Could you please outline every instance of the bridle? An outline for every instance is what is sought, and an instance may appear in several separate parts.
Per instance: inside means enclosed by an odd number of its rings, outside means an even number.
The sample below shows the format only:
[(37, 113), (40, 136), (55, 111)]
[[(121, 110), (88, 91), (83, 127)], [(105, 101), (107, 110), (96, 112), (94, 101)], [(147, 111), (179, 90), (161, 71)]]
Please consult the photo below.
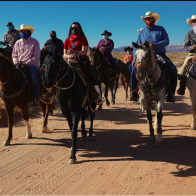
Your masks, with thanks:
[[(66, 90), (71, 88), (74, 84), (75, 80), (75, 73), (72, 67), (68, 62), (67, 65), (68, 63), (68, 68), (66, 73), (59, 79), (58, 79), (60, 72), (64, 70), (64, 69), (67, 67), (63, 66), (63, 60), (61, 57), (59, 68), (53, 85), (54, 86), (62, 90)], [(71, 85), (67, 87), (60, 87), (59, 84), (67, 75), (69, 73), (69, 69), (70, 67), (73, 73), (73, 81)], [(51, 90), (51, 88), (47, 88), (44, 86), (47, 90)]]

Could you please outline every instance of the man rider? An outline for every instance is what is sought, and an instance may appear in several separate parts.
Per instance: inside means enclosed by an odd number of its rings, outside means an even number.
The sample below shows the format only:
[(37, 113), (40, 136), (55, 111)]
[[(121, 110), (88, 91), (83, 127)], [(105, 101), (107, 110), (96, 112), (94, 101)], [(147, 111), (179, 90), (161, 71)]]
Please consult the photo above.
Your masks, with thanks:
[(184, 43), (184, 47), (186, 51), (189, 51), (189, 53), (185, 59), (185, 60), (181, 68), (178, 73), (178, 80), (180, 80), (180, 84), (179, 82), (180, 87), (177, 91), (177, 92), (179, 95), (183, 95), (185, 94), (186, 84), (186, 78), (185, 74), (188, 68), (188, 67), (192, 61), (192, 57), (193, 59), (196, 55), (196, 15), (194, 15), (190, 18), (192, 19), (187, 19), (187, 24), (193, 28), (189, 31), (187, 33), (185, 37)]
[[(44, 50), (45, 48), (48, 52), (50, 51), (52, 52), (54, 48), (55, 45), (55, 48), (59, 54), (63, 55), (63, 52), (64, 44), (62, 40), (57, 38), (56, 32), (54, 31), (50, 31), (50, 39), (46, 41), (44, 45)], [(40, 58), (40, 64), (43, 65), (45, 57), (43, 53), (43, 51), (41, 51)]]
[(12, 22), (8, 22), (7, 25), (8, 31), (5, 33), (4, 38), (2, 42), (0, 42), (0, 44), (3, 44), (4, 46), (7, 45), (7, 52), (9, 57), (11, 57), (12, 53), (13, 47), (17, 40), (19, 40), (21, 38), (20, 33), (20, 32), (13, 28), (15, 27), (13, 26)]
[[(166, 62), (166, 66), (170, 76), (171, 89), (172, 93), (168, 94), (167, 97), (167, 102), (175, 102), (175, 92), (177, 84), (177, 70), (175, 66), (172, 62), (166, 55), (166, 51), (165, 47), (170, 44), (169, 43), (169, 38), (167, 33), (165, 29), (161, 26), (158, 26), (154, 24), (157, 23), (159, 19), (159, 15), (157, 13), (153, 13), (150, 11), (145, 14), (145, 17), (140, 16), (143, 21), (148, 26), (140, 30), (137, 41), (135, 42), (138, 44), (143, 43), (147, 40), (154, 49), (156, 53), (157, 54), (161, 56)], [(131, 89), (132, 93), (130, 101), (137, 101), (139, 96), (138, 95), (135, 90), (137, 84), (136, 79), (136, 66), (134, 66), (132, 70), (132, 74), (131, 79), (132, 87)]]

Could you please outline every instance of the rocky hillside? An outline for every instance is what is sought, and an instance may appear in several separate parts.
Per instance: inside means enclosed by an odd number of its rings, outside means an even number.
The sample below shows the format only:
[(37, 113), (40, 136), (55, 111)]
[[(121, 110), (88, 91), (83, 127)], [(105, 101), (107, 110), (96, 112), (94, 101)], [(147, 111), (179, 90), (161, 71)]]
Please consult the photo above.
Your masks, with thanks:
[[(186, 52), (184, 48), (184, 44), (170, 44), (170, 45), (166, 47), (166, 52), (169, 53)], [(128, 46), (121, 46), (123, 47), (114, 48), (112, 52), (124, 52), (124, 48)]]

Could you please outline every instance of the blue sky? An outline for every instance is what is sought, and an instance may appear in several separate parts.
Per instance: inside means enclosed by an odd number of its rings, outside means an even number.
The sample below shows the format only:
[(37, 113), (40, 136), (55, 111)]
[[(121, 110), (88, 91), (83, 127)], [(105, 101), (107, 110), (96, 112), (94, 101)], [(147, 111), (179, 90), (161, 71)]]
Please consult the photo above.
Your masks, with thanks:
[(123, 1), (31, 1), (11, 1), (13, 2), (5, 1), (1, 1), (0, 4), (1, 9), (0, 32), (0, 40), (3, 40), (4, 33), (7, 31), (6, 22), (13, 22), (15, 28), (20, 28), (20, 24), (26, 24), (34, 27), (35, 31), (31, 36), (37, 39), (42, 47), (46, 40), (50, 38), (49, 35), (50, 30), (55, 30), (57, 33), (57, 37), (64, 41), (67, 37), (69, 28), (72, 22), (78, 22), (80, 23), (87, 38), (90, 46), (96, 46), (98, 42), (102, 38), (101, 33), (106, 29), (114, 34), (110, 37), (114, 41), (115, 47), (126, 46), (131, 45), (131, 41), (136, 41), (137, 37), (137, 30), (146, 26), (144, 22), (141, 20), (141, 16), (144, 16), (147, 11), (157, 12), (160, 17), (159, 22), (156, 24), (163, 26), (169, 34), (170, 44), (176, 44), (183, 43), (185, 35), (191, 28), (186, 24), (186, 19), (196, 14), (195, 8), (196, 6), (196, 2), (192, 1)]

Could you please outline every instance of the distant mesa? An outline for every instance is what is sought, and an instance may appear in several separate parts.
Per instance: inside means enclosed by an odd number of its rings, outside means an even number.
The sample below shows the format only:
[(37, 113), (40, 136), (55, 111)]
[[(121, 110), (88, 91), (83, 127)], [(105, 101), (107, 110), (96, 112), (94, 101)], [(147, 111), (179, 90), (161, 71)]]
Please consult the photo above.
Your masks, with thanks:
[[(187, 52), (186, 50), (185, 52), (184, 45), (185, 44), (169, 44), (166, 48), (166, 52), (169, 53), (176, 53)], [(114, 48), (112, 52), (124, 52), (124, 48), (128, 46), (124, 46), (120, 47)]]

